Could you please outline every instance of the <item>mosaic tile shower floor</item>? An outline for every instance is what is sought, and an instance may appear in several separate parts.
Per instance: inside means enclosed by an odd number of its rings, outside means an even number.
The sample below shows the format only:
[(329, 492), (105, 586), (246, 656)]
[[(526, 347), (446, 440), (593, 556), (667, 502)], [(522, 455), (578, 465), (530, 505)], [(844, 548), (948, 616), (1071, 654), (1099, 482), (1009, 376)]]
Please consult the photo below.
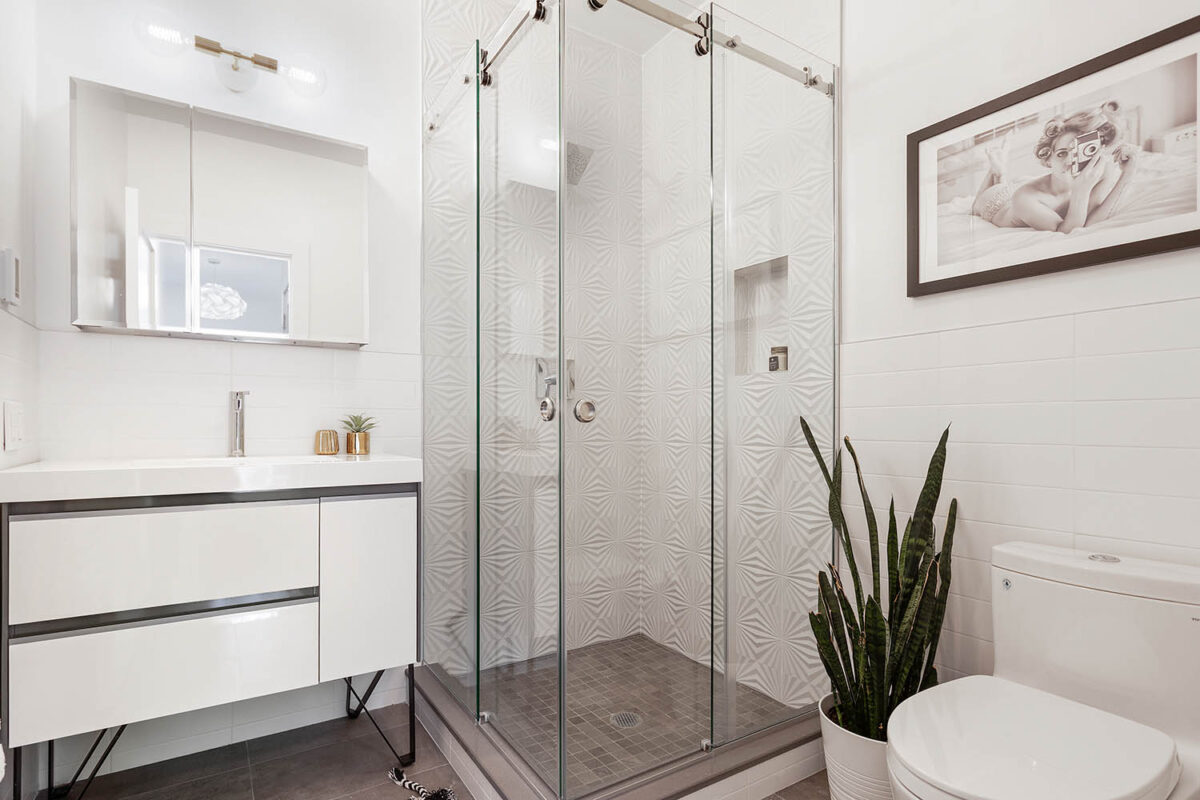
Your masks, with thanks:
[[(640, 634), (569, 651), (567, 659), (567, 776), (569, 795), (574, 796), (603, 787), (700, 750), (702, 741), (712, 738), (710, 726), (710, 694), (713, 684), (710, 669)], [(558, 655), (552, 654), (489, 669), (480, 674), (485, 708), (493, 724), (551, 787), (558, 784)], [(733, 696), (737, 736), (787, 718), (796, 712), (749, 687), (738, 685)], [(727, 719), (721, 676), (717, 674), (716, 720)], [(621, 727), (632, 720), (613, 718), (622, 712), (637, 716), (635, 726)]]

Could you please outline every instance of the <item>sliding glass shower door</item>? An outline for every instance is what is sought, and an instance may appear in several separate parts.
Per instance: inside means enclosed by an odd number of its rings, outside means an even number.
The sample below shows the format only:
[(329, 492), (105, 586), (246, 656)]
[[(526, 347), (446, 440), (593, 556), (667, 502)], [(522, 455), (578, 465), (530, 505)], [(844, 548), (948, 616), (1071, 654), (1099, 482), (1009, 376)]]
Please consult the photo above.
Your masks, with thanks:
[[(712, 545), (712, 224), (710, 63), (696, 51), (697, 37), (627, 5), (612, 1), (596, 12), (581, 2), (564, 6), (563, 204), (563, 336), (565, 412), (562, 423), (565, 691), (564, 792), (572, 798), (700, 751), (711, 737)], [(668, 1), (662, 6), (685, 21), (696, 15), (686, 4)]]
[(551, 787), (559, 786), (560, 620), (560, 443), (562, 439), (559, 247), (559, 28), (549, 20), (531, 20), (520, 8), (481, 54), (479, 120), (479, 262), (478, 266), (479, 428), (479, 709), (490, 725), (503, 735)]
[(822, 442), (836, 439), (833, 390), (836, 259), (833, 66), (714, 5), (702, 11), (678, 0), (528, 0), (468, 56), (427, 113), (425, 204), (426, 446), (424, 608), (425, 658), (442, 681), (560, 797), (580, 797), (808, 712), (826, 687), (804, 613), (814, 604), (816, 570), (831, 553), (823, 483), (800, 434), (799, 417), (806, 417)]

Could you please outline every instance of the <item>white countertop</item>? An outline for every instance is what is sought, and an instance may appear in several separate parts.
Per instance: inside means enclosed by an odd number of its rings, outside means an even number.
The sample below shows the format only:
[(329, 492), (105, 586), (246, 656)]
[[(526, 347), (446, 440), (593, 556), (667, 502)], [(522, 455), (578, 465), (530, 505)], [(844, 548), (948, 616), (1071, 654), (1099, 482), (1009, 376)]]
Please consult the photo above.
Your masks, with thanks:
[(422, 481), (422, 463), (420, 459), (380, 454), (366, 456), (286, 456), (76, 461), (44, 461), (0, 471), (0, 503), (6, 503), (223, 492), (264, 491), (306, 488), (412, 483)]

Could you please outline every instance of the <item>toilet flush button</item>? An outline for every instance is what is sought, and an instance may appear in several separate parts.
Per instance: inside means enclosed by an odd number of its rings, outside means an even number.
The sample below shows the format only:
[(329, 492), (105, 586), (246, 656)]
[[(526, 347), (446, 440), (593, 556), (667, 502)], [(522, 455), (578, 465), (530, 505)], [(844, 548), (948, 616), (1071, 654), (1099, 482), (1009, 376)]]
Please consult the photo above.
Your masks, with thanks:
[(1121, 559), (1115, 556), (1106, 554), (1089, 554), (1089, 560), (1105, 563), (1119, 563)]

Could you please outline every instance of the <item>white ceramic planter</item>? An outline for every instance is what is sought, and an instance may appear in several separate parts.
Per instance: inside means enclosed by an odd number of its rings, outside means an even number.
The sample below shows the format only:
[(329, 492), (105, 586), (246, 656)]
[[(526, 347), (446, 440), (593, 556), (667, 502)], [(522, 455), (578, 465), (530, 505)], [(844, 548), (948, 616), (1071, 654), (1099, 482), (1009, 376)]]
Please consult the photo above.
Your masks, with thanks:
[(820, 704), (822, 733), (831, 800), (893, 800), (886, 758), (887, 748), (886, 742), (869, 739), (850, 732), (840, 727), (829, 715), (833, 702), (833, 695), (827, 695)]

